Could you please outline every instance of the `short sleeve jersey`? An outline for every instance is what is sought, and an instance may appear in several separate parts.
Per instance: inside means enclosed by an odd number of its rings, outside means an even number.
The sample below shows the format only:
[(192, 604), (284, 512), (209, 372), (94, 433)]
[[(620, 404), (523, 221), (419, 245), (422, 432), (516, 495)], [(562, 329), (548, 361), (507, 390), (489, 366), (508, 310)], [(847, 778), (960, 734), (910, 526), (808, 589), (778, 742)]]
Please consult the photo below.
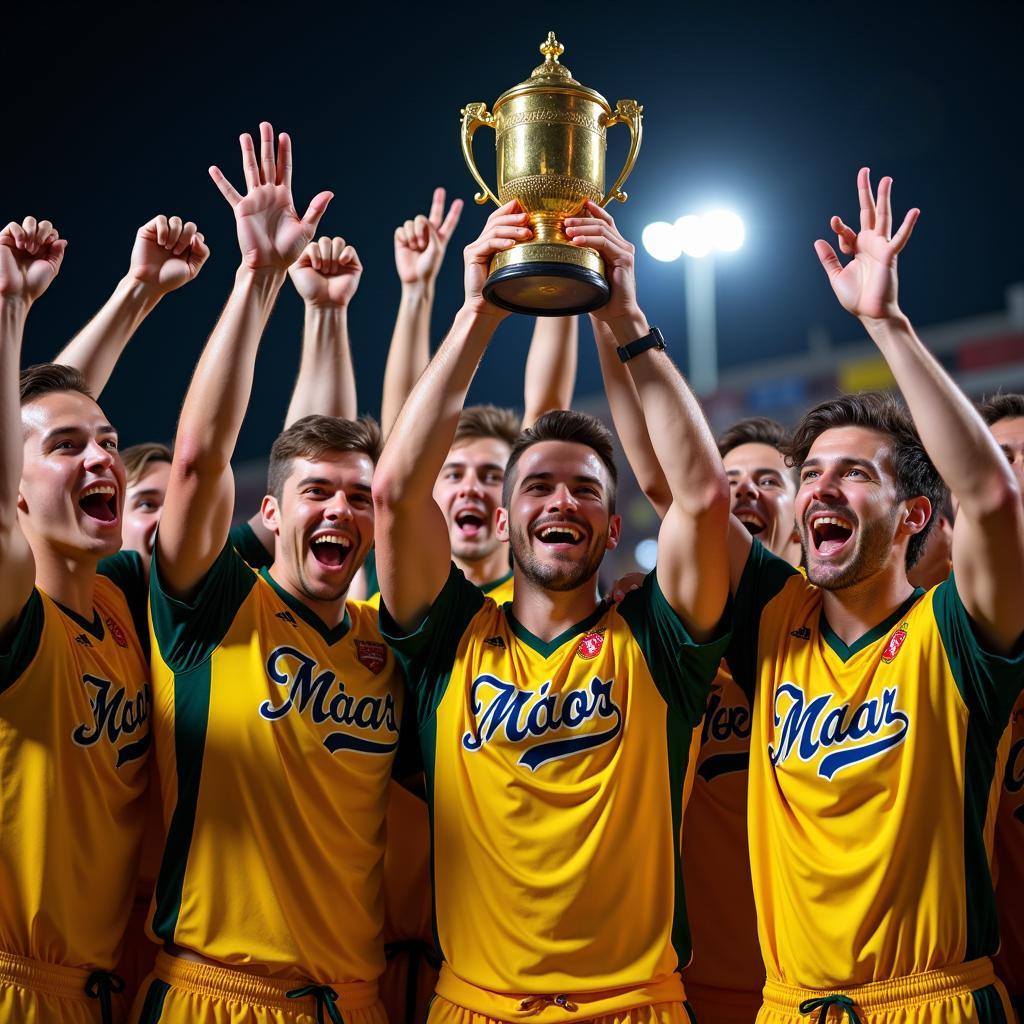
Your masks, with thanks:
[(228, 543), (190, 602), (177, 601), (162, 588), (156, 560), (151, 582), (155, 736), (167, 835), (150, 918), (151, 935), (222, 963), (245, 966), (270, 975), (308, 978), (324, 983), (374, 979), (383, 971), (381, 873), (384, 853), (387, 788), (398, 739), (402, 694), (400, 674), (376, 627), (376, 614), (361, 602), (348, 602), (343, 622), (332, 628), (274, 582), (266, 569), (255, 572)]
[(672, 974), (690, 955), (678, 852), (686, 753), (725, 643), (694, 644), (652, 575), (616, 608), (601, 606), (587, 619), (546, 643), (523, 628), (507, 605), (499, 607), (455, 569), (417, 632), (402, 636), (383, 607), (381, 627), (405, 667), (417, 716), (431, 806), (436, 927), (440, 949), (456, 977), (500, 993), (573, 992), (632, 987)]
[[(513, 597), (514, 575), (511, 569), (507, 574), (495, 580), (480, 586), (481, 592), (490, 597), (498, 606), (511, 601)], [(374, 608), (379, 610), (381, 599), (380, 591), (376, 590), (369, 598), (368, 602)]]
[(996, 962), (997, 971), (1014, 998), (1024, 997), (1024, 695), (1012, 711), (1010, 726), (1010, 749), (1004, 771), (996, 830), (995, 860), (997, 872), (996, 894), (999, 913), (1001, 947)]
[(715, 988), (759, 993), (764, 985), (765, 973), (758, 940), (747, 836), (747, 793), (751, 727), (752, 695), (738, 686), (724, 661), (713, 683), (703, 721), (699, 727), (693, 787), (686, 806), (682, 842), (683, 872), (694, 955), (683, 975), (684, 982)]
[(71, 967), (110, 970), (115, 966), (134, 895), (136, 869), (144, 827), (150, 739), (149, 670), (128, 598), (143, 575), (137, 556), (125, 555), (106, 561), (105, 574), (97, 576), (92, 617), (90, 621), (59, 605), (37, 586), (0, 651), (0, 950), (23, 957)]
[(755, 541), (736, 596), (733, 640), (727, 659), (737, 683), (756, 690), (750, 755), (749, 842), (761, 948), (769, 978), (800, 987), (819, 988), (860, 984), (925, 972), (995, 954), (998, 936), (990, 866), (996, 805), (1009, 738), (1006, 724), (1022, 684), (1021, 657), (1005, 658), (985, 651), (957, 592), (954, 576), (928, 592), (917, 591), (893, 615), (848, 647), (833, 631), (822, 613), (822, 591)]

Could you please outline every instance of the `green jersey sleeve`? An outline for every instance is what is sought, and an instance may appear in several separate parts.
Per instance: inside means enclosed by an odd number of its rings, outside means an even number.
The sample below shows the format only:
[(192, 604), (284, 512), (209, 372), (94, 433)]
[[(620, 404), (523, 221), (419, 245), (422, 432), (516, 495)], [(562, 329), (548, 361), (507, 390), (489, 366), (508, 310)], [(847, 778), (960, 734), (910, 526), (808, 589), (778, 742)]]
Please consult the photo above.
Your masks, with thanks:
[(189, 601), (180, 600), (167, 593), (161, 579), (157, 553), (154, 554), (150, 586), (150, 597), (154, 632), (161, 657), (172, 671), (183, 673), (195, 668), (208, 659), (223, 640), (239, 609), (256, 583), (256, 574), (235, 549), (229, 540), (199, 585), (197, 592)]
[(998, 738), (1007, 726), (1014, 706), (1024, 687), (1024, 643), (1019, 643), (1013, 656), (998, 655), (987, 649), (961, 599), (956, 587), (955, 573), (938, 586), (932, 602), (938, 630), (960, 693), (972, 717), (978, 716), (994, 738)]
[(646, 577), (642, 586), (626, 595), (618, 607), (618, 612), (627, 623), (644, 656), (655, 683), (664, 700), (691, 725), (697, 726), (704, 714), (711, 683), (716, 675), (729, 640), (727, 628), (728, 610), (715, 637), (705, 644), (697, 643), (689, 634), (682, 620), (666, 599), (657, 581), (656, 572), (652, 571)]
[(232, 527), (229, 532), (229, 543), (248, 565), (255, 569), (269, 567), (273, 562), (273, 552), (268, 552), (248, 522), (243, 522)]
[(443, 696), (451, 675), (459, 645), (466, 628), (483, 605), (485, 598), (480, 589), (468, 581), (453, 562), (447, 581), (418, 629), (405, 635), (391, 617), (382, 600), (379, 611), (379, 627), (382, 635), (393, 651), (405, 674), (411, 698), (415, 703), (417, 723), (420, 728), (432, 715)]
[(147, 614), (147, 605), (149, 588), (146, 568), (141, 556), (135, 550), (123, 550), (100, 561), (97, 569), (98, 573), (110, 579), (123, 593), (129, 608), (136, 631), (144, 651), (148, 652), (149, 632)]
[(42, 598), (38, 589), (34, 588), (7, 638), (0, 640), (0, 695), (14, 684), (31, 663), (37, 653), (42, 637), (45, 620), (45, 614)]

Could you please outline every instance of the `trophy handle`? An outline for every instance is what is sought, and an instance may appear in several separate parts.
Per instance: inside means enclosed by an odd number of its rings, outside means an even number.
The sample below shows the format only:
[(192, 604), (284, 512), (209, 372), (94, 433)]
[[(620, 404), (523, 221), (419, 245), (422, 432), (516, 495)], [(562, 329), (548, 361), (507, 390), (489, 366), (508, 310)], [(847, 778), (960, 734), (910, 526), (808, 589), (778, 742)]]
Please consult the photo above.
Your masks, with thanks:
[(461, 142), (464, 159), (473, 177), (483, 191), (478, 193), (474, 197), (476, 204), (485, 204), (489, 198), (497, 207), (502, 205), (498, 198), (485, 182), (474, 161), (472, 150), (472, 140), (477, 128), (483, 126), (494, 127), (495, 117), (486, 110), (486, 103), (469, 103), (462, 111)]
[(618, 100), (614, 113), (604, 118), (605, 128), (624, 123), (629, 125), (631, 136), (630, 148), (623, 168), (615, 182), (599, 204), (603, 209), (613, 199), (624, 203), (628, 197), (620, 188), (633, 170), (642, 140), (642, 115), (643, 107), (634, 100)]

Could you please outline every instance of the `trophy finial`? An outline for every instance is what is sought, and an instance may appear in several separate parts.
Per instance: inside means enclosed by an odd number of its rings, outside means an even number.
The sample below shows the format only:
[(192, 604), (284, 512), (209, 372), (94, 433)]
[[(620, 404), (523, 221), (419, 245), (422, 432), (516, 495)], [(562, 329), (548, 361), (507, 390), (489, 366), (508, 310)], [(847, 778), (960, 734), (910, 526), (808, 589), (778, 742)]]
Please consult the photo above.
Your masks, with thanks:
[(545, 57), (546, 63), (553, 64), (559, 63), (558, 59), (564, 52), (564, 46), (557, 40), (554, 31), (549, 31), (546, 41), (540, 45), (539, 50)]

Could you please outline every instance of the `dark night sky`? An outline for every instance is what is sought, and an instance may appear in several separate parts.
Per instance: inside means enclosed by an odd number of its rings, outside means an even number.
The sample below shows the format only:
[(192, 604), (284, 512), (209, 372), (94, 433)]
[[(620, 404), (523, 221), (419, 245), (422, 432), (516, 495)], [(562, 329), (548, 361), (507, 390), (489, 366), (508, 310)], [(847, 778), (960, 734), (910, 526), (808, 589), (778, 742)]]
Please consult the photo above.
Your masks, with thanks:
[[(237, 258), (232, 216), (205, 171), (216, 162), (240, 185), (237, 135), (265, 118), (292, 134), (296, 153), (295, 195), (300, 210), (321, 187), (337, 194), (320, 228), (354, 243), (367, 268), (350, 316), (362, 408), (375, 412), (398, 291), (391, 251), (393, 226), (426, 206), (435, 183), (470, 199), (472, 183), (458, 148), (459, 108), (473, 99), (491, 102), (540, 61), (537, 46), (551, 27), (567, 47), (563, 60), (578, 79), (609, 98), (635, 97), (645, 106), (645, 140), (626, 206), (613, 209), (624, 232), (638, 242), (642, 225), (715, 201), (734, 205), (747, 219), (748, 243), (718, 274), (720, 353), (724, 366), (804, 348), (809, 325), (823, 325), (839, 342), (856, 336), (856, 325), (837, 308), (810, 246), (834, 212), (856, 218), (854, 176), (861, 163), (894, 176), (896, 213), (918, 204), (924, 213), (901, 265), (903, 303), (919, 324), (998, 309), (1007, 283), (1024, 278), (1019, 236), (1024, 212), (1018, 154), (1024, 96), (1021, 68), (1024, 15), (1019, 4), (824, 5), (652, 4), (582, 5), (364, 6), (353, 16), (346, 5), (235, 5), (211, 12), (179, 4), (125, 17), (93, 7), (46, 6), (45, 20), (6, 15), (3, 159), (0, 163), (0, 218), (49, 217), (71, 242), (60, 279), (31, 314), (25, 360), (48, 359), (103, 300), (126, 267), (135, 229), (156, 212), (196, 219), (214, 253), (200, 280), (166, 299), (140, 331), (103, 400), (125, 443), (170, 436), (188, 376), (229, 288)], [(297, 362), (302, 304), (286, 284), (261, 351), (251, 412), (238, 450), (241, 458), (261, 455), (280, 426)], [(514, 317), (491, 346), (473, 396), (518, 405), (529, 321)], [(682, 355), (684, 318), (680, 266), (657, 264), (644, 254), (637, 256), (641, 301)], [(461, 301), (461, 252), (487, 214), (470, 204), (447, 257), (435, 311), (435, 339)], [(583, 349), (578, 391), (599, 388), (596, 364)], [(625, 152), (626, 130), (610, 142), (609, 180)], [(486, 167), (491, 137), (483, 130), (476, 141)]]

